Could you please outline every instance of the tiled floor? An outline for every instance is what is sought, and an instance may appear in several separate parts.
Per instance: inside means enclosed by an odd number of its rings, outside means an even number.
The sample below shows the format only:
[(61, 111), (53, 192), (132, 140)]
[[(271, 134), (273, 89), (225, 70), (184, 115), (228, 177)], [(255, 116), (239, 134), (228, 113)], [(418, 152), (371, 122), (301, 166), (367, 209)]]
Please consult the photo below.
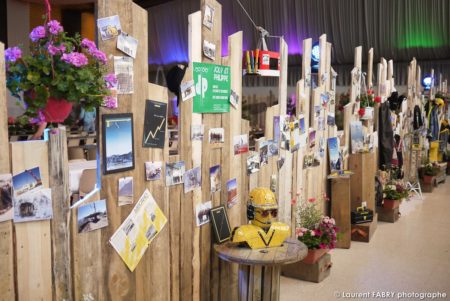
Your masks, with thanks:
[[(447, 182), (442, 184), (431, 193), (424, 193), (424, 201), (417, 198), (402, 203), (400, 209), (402, 216), (395, 224), (379, 222), (378, 227), (370, 243), (353, 242), (350, 249), (336, 249), (332, 251), (332, 259), (333, 265), (330, 276), (318, 284), (282, 277), (281, 282), (280, 295), (280, 301), (341, 300), (347, 299), (358, 300), (421, 300), (417, 298), (407, 298), (399, 299), (397, 293), (417, 293), (434, 292), (447, 293), (447, 298), (435, 298), (435, 300), (450, 300), (450, 177), (447, 177)], [(395, 298), (343, 298), (344, 293), (364, 293), (369, 291), (369, 296), (373, 296), (371, 292), (395, 292)], [(426, 298), (422, 300), (432, 300)]]

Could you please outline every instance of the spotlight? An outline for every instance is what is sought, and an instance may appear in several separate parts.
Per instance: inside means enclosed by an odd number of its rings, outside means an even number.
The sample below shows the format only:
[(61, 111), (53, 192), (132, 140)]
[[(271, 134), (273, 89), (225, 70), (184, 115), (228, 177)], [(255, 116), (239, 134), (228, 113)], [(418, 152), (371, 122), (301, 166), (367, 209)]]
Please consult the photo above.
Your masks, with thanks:
[(320, 51), (319, 42), (317, 42), (313, 44), (311, 53), (311, 57), (312, 61), (316, 62), (318, 63), (320, 59)]
[(432, 78), (431, 76), (427, 76), (423, 78), (422, 82), (422, 86), (427, 90), (429, 90), (431, 88), (432, 82)]

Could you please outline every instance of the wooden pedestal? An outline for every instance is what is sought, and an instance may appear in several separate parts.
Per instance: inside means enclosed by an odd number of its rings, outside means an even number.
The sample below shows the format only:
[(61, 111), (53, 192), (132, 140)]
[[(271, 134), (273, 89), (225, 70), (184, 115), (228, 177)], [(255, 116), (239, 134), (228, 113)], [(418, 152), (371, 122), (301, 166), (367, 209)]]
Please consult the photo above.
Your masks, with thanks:
[(279, 301), (279, 296), (280, 276), (281, 266), (297, 262), (303, 259), (307, 254), (307, 247), (298, 240), (290, 238), (286, 240), (282, 246), (278, 247), (263, 249), (258, 249), (240, 248), (228, 242), (221, 245), (215, 245), (214, 248), (220, 259), (239, 264), (239, 301), (255, 300), (268, 301)]
[(306, 264), (301, 261), (299, 262), (283, 266), (282, 269), (282, 275), (288, 277), (295, 278), (301, 280), (318, 283), (322, 281), (329, 276), (332, 267), (331, 256), (330, 254), (324, 254), (315, 264)]
[(353, 241), (366, 242), (370, 242), (370, 241), (376, 230), (377, 226), (377, 215), (375, 212), (372, 222), (360, 224), (353, 224), (351, 227), (351, 240)]
[(444, 183), (445, 183), (446, 179), (446, 175), (447, 163), (441, 163), (439, 164), (440, 170), (437, 176), (436, 177), (437, 184)]
[(351, 178), (351, 210), (356, 210), (356, 208), (361, 206), (361, 202), (367, 202), (367, 208), (374, 210), (375, 208), (375, 181), (376, 167), (375, 152), (369, 153), (361, 153), (349, 155), (349, 169), (355, 173)]
[(341, 235), (336, 245), (337, 248), (350, 248), (351, 244), (351, 214), (350, 197), (351, 197), (350, 184), (351, 182), (350, 177), (343, 177), (339, 178), (331, 179), (331, 217), (335, 219), (338, 228)]
[(399, 208), (392, 209), (388, 209), (383, 207), (377, 207), (378, 221), (388, 222), (393, 223), (397, 221), (399, 217)]
[(421, 180), (420, 181), (421, 189), (423, 193), (432, 193), (434, 189), (437, 185), (437, 182), (435, 178), (434, 177), (431, 183), (426, 183)]

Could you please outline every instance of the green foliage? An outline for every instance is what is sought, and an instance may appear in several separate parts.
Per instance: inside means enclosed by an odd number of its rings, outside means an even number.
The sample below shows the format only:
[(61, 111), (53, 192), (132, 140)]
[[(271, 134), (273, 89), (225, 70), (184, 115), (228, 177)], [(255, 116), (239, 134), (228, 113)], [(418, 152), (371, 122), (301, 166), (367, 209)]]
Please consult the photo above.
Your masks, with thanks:
[(402, 184), (398, 183), (394, 184), (392, 183), (387, 185), (386, 185), (384, 189), (383, 190), (383, 197), (384, 199), (393, 200), (401, 200), (409, 197), (409, 192)]
[(317, 209), (316, 203), (312, 203), (308, 202), (309, 203), (303, 204), (297, 208), (297, 227), (299, 227), (309, 229), (315, 229), (321, 221), (323, 216), (322, 212), (321, 211)]
[(428, 176), (436, 176), (439, 172), (439, 167), (431, 163), (427, 163), (429, 164), (426, 164), (424, 170), (424, 174)]

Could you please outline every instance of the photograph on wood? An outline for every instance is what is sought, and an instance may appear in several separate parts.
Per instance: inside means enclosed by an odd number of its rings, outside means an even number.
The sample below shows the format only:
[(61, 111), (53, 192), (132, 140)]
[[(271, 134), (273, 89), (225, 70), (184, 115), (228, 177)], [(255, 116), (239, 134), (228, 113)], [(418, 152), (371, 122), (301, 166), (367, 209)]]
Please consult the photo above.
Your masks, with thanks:
[(211, 128), (209, 131), (209, 143), (215, 144), (216, 143), (224, 143), (224, 128)]
[(13, 217), (13, 203), (12, 199), (13, 197), (12, 192), (13, 194), (12, 185), (12, 175), (10, 174), (0, 174), (0, 222), (6, 221), (7, 220), (11, 220)]
[(51, 196), (51, 189), (42, 189), (38, 190), (30, 191), (29, 192), (22, 194), (18, 197), (13, 197), (14, 217), (14, 222), (16, 223), (51, 219), (53, 216), (52, 201)]
[(201, 176), (201, 167), (197, 167), (186, 171), (185, 175), (184, 176), (184, 192), (186, 193), (192, 191), (196, 188), (200, 188), (202, 179)]
[(14, 191), (14, 195), (17, 197), (27, 192), (38, 189), (42, 188), (42, 181), (39, 167), (34, 167), (34, 168), (26, 170), (20, 173), (13, 176), (12, 180)]
[(119, 178), (118, 185), (118, 206), (128, 205), (133, 203), (133, 177), (122, 177), (124, 178)]
[(161, 179), (162, 171), (162, 161), (152, 161), (150, 162), (145, 162), (145, 166), (146, 180), (149, 181), (153, 181)]
[(184, 101), (188, 100), (192, 98), (196, 95), (196, 92), (193, 79), (189, 81), (180, 83), (180, 89), (182, 100)]
[(121, 27), (120, 20), (118, 15), (97, 19), (97, 26), (100, 32), (101, 38), (102, 40), (106, 40), (111, 39), (117, 36), (121, 33)]
[(126, 33), (122, 31), (118, 36), (117, 41), (117, 48), (126, 54), (135, 59), (136, 57), (136, 53), (138, 44), (138, 40)]
[(97, 201), (90, 203), (81, 205), (78, 209), (77, 217), (78, 233), (82, 233), (91, 231), (99, 229), (108, 226), (108, 219), (106, 201), (105, 199)]
[(170, 163), (166, 163), (166, 169), (165, 167), (166, 177), (166, 186), (170, 186), (180, 184), (182, 185), (185, 172), (185, 162), (183, 161), (178, 161), (180, 162)]
[(198, 227), (208, 223), (210, 222), (210, 211), (212, 207), (212, 203), (210, 200), (209, 202), (203, 203), (201, 203), (197, 205), (195, 210), (196, 216), (196, 223)]
[(104, 174), (114, 173), (134, 169), (134, 148), (133, 125), (133, 115), (130, 113), (125, 113), (121, 114), (106, 114), (102, 116), (103, 148), (103, 168)]
[(143, 147), (164, 148), (165, 142), (166, 125), (167, 107), (167, 103), (159, 102), (151, 100), (146, 100), (145, 115), (144, 125), (143, 140)]
[(227, 207), (230, 208), (234, 206), (238, 201), (238, 196), (237, 179), (235, 178), (232, 179), (227, 181), (227, 185), (226, 183), (227, 189)]
[(211, 192), (216, 192), (221, 190), (221, 166), (219, 165), (217, 165), (210, 168), (210, 184)]
[(246, 163), (247, 169), (247, 174), (252, 174), (258, 172), (260, 169), (260, 157), (259, 153), (253, 152), (248, 156)]
[(191, 125), (191, 140), (197, 140), (202, 141), (204, 137), (204, 125)]
[(234, 153), (236, 155), (248, 152), (249, 148), (249, 146), (248, 135), (246, 134), (242, 135), (238, 135), (233, 137)]
[(226, 210), (223, 204), (219, 206), (211, 209), (210, 212), (211, 221), (213, 225), (213, 230), (216, 242), (217, 243), (222, 243), (230, 239), (231, 235), (231, 229), (228, 218)]

